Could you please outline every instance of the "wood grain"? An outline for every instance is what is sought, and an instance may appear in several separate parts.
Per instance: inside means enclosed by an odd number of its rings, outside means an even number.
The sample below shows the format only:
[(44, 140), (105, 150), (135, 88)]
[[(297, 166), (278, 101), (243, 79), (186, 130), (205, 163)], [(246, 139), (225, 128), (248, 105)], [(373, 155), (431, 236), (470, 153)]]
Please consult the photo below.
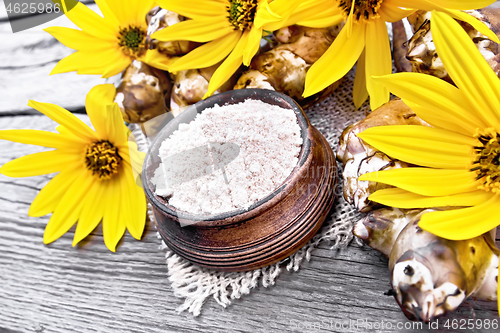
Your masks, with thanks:
[[(273, 288), (266, 289), (261, 286), (225, 310), (210, 299), (197, 319), (186, 313), (177, 314), (175, 308), (183, 302), (174, 296), (169, 284), (163, 251), (159, 249), (159, 241), (150, 222), (141, 243), (127, 234), (117, 252), (111, 254), (104, 245), (99, 227), (81, 246), (71, 247), (73, 230), (48, 246), (42, 244), (43, 231), (49, 217), (33, 218), (27, 216), (29, 204), (51, 176), (44, 176), (16, 179), (0, 176), (0, 308), (0, 332), (4, 329), (23, 332), (212, 332), (249, 332), (310, 331), (322, 324), (321, 331), (346, 332), (331, 325), (348, 324), (348, 320), (365, 320), (371, 323), (386, 323), (385, 329), (368, 330), (375, 332), (397, 331), (396, 324), (412, 323), (407, 321), (392, 297), (383, 295), (390, 289), (387, 259), (374, 250), (353, 244), (343, 251), (331, 251), (325, 243), (313, 252), (312, 261), (304, 264), (299, 272), (282, 274)], [(466, 318), (497, 319), (496, 303), (467, 301), (458, 311), (443, 318)], [(29, 128), (53, 130), (55, 123), (43, 116), (0, 117), (0, 129), (13, 128)], [(0, 165), (22, 155), (40, 151), (44, 148), (0, 141)], [(87, 115), (78, 116), (88, 123)], [(358, 325), (359, 331), (353, 328), (353, 332), (366, 330)], [(423, 332), (416, 329), (404, 332)], [(388, 323), (393, 326), (392, 330), (387, 329)], [(487, 329), (474, 332), (489, 332)]]
[[(9, 22), (0, 20), (0, 36), (2, 43), (0, 50), (0, 97), (0, 115), (19, 114), (37, 114), (38, 112), (28, 107), (27, 103), (31, 99), (42, 102), (54, 103), (73, 111), (83, 112), (83, 107), (86, 94), (93, 86), (106, 82), (97, 75), (78, 75), (74, 72), (49, 76), (51, 71), (60, 59), (74, 52), (60, 43), (42, 29), (53, 26), (77, 27), (64, 15), (54, 20), (33, 28), (13, 34)], [(4, 3), (0, 0), (0, 19), (5, 11)], [(88, 6), (98, 12), (97, 5), (93, 4)]]
[[(51, 176), (43, 176), (14, 179), (0, 175), (0, 332), (284, 332), (322, 331), (335, 332), (451, 332), (447, 330), (430, 330), (425, 323), (422, 329), (397, 329), (396, 324), (414, 325), (405, 318), (392, 296), (384, 296), (389, 288), (389, 276), (386, 258), (372, 249), (354, 244), (341, 251), (332, 251), (325, 243), (313, 252), (311, 262), (303, 264), (299, 272), (283, 273), (272, 288), (267, 289), (261, 286), (226, 309), (221, 308), (213, 299), (209, 299), (200, 317), (195, 318), (187, 313), (177, 314), (175, 310), (183, 301), (174, 296), (168, 278), (164, 255), (152, 223), (148, 224), (142, 241), (137, 241), (127, 234), (116, 254), (109, 252), (104, 245), (99, 227), (79, 246), (72, 248), (73, 230), (52, 244), (44, 245), (42, 241), (43, 232), (49, 217), (33, 218), (27, 216), (29, 205)], [(25, 115), (30, 112), (26, 105), (29, 99), (54, 103), (73, 110), (82, 110), (85, 95), (91, 87), (104, 81), (96, 76), (77, 75), (73, 73), (47, 76), (58, 60), (72, 52), (37, 27), (14, 35), (5, 19), (4, 2), (0, 0), (0, 36), (2, 43), (0, 50), (0, 129), (23, 128), (53, 130), (56, 124), (42, 115)], [(440, 319), (442, 325), (446, 319), (466, 318), (499, 320), (495, 303), (469, 300), (454, 313)], [(43, 150), (43, 148), (0, 141), (0, 165), (20, 156)], [(370, 324), (385, 322), (384, 328), (367, 329), (362, 326), (341, 329), (333, 324), (349, 324), (348, 320), (367, 320)], [(66, 18), (62, 17), (47, 24), (70, 26)], [(491, 330), (477, 329), (469, 332), (491, 332)], [(89, 124), (87, 115), (78, 116)]]

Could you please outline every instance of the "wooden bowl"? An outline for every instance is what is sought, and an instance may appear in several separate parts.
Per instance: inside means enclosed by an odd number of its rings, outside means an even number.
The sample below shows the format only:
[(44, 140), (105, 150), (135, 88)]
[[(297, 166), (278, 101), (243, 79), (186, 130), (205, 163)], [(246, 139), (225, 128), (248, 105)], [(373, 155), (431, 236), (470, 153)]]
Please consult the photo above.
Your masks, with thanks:
[[(315, 235), (325, 219), (334, 201), (334, 191), (337, 179), (336, 165), (333, 151), (326, 140), (310, 123), (302, 109), (292, 98), (274, 91), (259, 89), (243, 89), (225, 92), (201, 101), (172, 120), (162, 129), (152, 143), (144, 163), (142, 178), (147, 199), (152, 205), (157, 229), (164, 241), (171, 250), (192, 263), (221, 271), (241, 271), (257, 269), (277, 262), (287, 257), (302, 247)], [(151, 180), (160, 162), (159, 149), (161, 143), (177, 129), (179, 124), (191, 121), (199, 113), (215, 104), (223, 105), (240, 103), (249, 98), (258, 100), (294, 111), (297, 117), (303, 141), (298, 164), (282, 185), (269, 195), (248, 208), (215, 215), (195, 215), (179, 210), (168, 204), (168, 201), (154, 194), (155, 186)]]

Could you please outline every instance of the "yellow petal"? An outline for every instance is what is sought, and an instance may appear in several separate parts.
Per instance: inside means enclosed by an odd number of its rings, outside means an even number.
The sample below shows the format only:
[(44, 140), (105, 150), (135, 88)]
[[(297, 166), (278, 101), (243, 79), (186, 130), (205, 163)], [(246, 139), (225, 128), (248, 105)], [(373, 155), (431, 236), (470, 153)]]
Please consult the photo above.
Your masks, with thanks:
[(498, 207), (500, 206), (500, 196), (496, 195), (489, 200), (482, 203), (482, 204), (467, 208), (444, 211), (431, 212), (423, 215), (418, 225), (423, 229), (440, 237), (453, 240), (463, 240), (473, 238), (481, 235), (497, 227), (500, 223)]
[(446, 14), (436, 12), (432, 12), (432, 21), (431, 30), (433, 35), (433, 39), (441, 59), (450, 76), (463, 94), (467, 97), (470, 103), (474, 108), (485, 123), (490, 124), (497, 128), (500, 128), (500, 88), (500, 81), (478, 50), (468, 35), (458, 23)]
[(95, 52), (103, 51), (111, 47), (116, 47), (117, 43), (116, 36), (105, 36), (108, 38), (104, 39), (98, 38), (83, 31), (78, 30), (64, 27), (50, 27), (43, 30), (50, 34), (60, 42), (71, 49), (88, 51)]
[(105, 201), (101, 199), (106, 196), (105, 193), (107, 191), (106, 182), (96, 181), (89, 190), (82, 204), (82, 209), (75, 232), (72, 245), (74, 246), (90, 234), (95, 229), (102, 219), (105, 207), (104, 206)]
[[(345, 25), (345, 29), (347, 29), (347, 37), (350, 38), (351, 38), (352, 33), (352, 29), (354, 21), (353, 16), (354, 10), (354, 6), (351, 6), (348, 16), (348, 18)], [(365, 22), (363, 22), (363, 26)], [(358, 23), (360, 23), (359, 20)]]
[(0, 173), (10, 177), (29, 177), (39, 175), (48, 174), (61, 171), (75, 165), (83, 157), (70, 153), (66, 153), (56, 150), (41, 152), (20, 157), (3, 165), (0, 169)]
[(277, 17), (278, 17), (282, 20), (286, 20), (292, 13), (296, 11), (298, 7), (302, 2), (302, 0), (272, 0), (274, 1), (269, 1), (269, 3), (267, 7), (267, 10), (273, 13)]
[(332, 26), (340, 24), (344, 20), (344, 16), (342, 12), (336, 9), (338, 8), (331, 8), (324, 12), (320, 13), (316, 16), (305, 19), (298, 20), (297, 24), (300, 25), (315, 28), (323, 28)]
[[(352, 32), (352, 26), (354, 23), (354, 6), (351, 6), (351, 9), (349, 10), (349, 14), (347, 14), (347, 19), (344, 29), (347, 29), (347, 38), (351, 38)], [(363, 23), (363, 25), (367, 22), (361, 22), (362, 25)], [(355, 23), (361, 23), (359, 21)]]
[[(154, 7), (156, 6), (156, 5), (155, 1), (151, 0), (145, 0), (137, 1), (134, 0), (130, 1), (131, 6), (129, 6), (128, 11), (133, 15), (135, 15), (135, 19), (138, 23), (140, 22), (146, 25), (146, 16), (149, 11)], [(123, 1), (119, 0), (113, 0), (123, 5)]]
[(45, 131), (35, 130), (24, 129), (20, 130), (0, 130), (0, 139), (15, 142), (40, 146), (59, 149), (83, 149), (79, 146), (79, 142), (63, 136), (59, 134)]
[(72, 168), (61, 172), (51, 179), (40, 191), (32, 203), (29, 209), (28, 215), (34, 217), (46, 215), (55, 211), (60, 201), (64, 196), (70, 186), (75, 182), (77, 178), (82, 176), (82, 172), (78, 172), (79, 168), (78, 165), (76, 168)]
[(117, 34), (118, 28), (119, 27), (113, 26), (112, 21), (109, 21), (103, 18), (83, 4), (79, 2), (65, 15), (80, 28), (87, 33), (99, 38), (106, 39)]
[(369, 144), (382, 151), (393, 158), (417, 165), (438, 168), (465, 169), (469, 167), (471, 162), (471, 149), (476, 142), (475, 139), (456, 133), (436, 128), (432, 128), (424, 126), (408, 125), (395, 125), (389, 126), (372, 127), (357, 135)]
[[(298, 0), (274, 0), (269, 2), (264, 0), (262, 3), (266, 3), (265, 10), (263, 6), (259, 6), (256, 15), (254, 22), (254, 25), (258, 28), (269, 31), (274, 31), (279, 29), (288, 25), (286, 22), (291, 15), (295, 12), (297, 8), (302, 2)], [(266, 19), (260, 15), (264, 11), (272, 14)]]
[(173, 72), (184, 70), (209, 67), (216, 64), (224, 59), (234, 48), (237, 44), (241, 36), (241, 32), (237, 31), (229, 35), (198, 47), (184, 56), (172, 63), (169, 69)]
[(386, 25), (383, 20), (378, 19), (367, 23), (366, 30), (365, 41), (366, 45), (365, 49), (366, 57), (365, 56), (366, 64), (366, 84), (367, 90), (370, 96), (370, 104), (372, 111), (389, 101), (389, 92), (385, 86), (376, 83), (372, 80), (372, 76), (377, 76), (389, 74), (392, 72), (392, 63), (391, 48), (389, 42), (389, 38)]
[(347, 35), (347, 30), (343, 28), (328, 50), (324, 53), (322, 57), (310, 67), (307, 73), (305, 83), (304, 97), (310, 96), (322, 90), (343, 77), (355, 64), (364, 48), (365, 24), (354, 24), (351, 39)]
[(115, 87), (111, 84), (101, 84), (103, 85), (98, 85), (92, 88), (86, 97), (85, 103), (86, 111), (99, 137), (99, 139), (103, 140), (108, 139), (107, 128), (107, 111), (106, 106), (114, 103), (114, 99), (116, 92)]
[[(132, 59), (123, 55), (122, 53), (118, 52), (111, 52), (113, 58), (108, 58), (113, 60), (103, 63), (102, 70), (101, 68), (99, 74), (102, 74), (102, 78), (109, 78), (118, 74), (125, 70), (131, 63)], [(80, 70), (76, 73), (80, 74)]]
[(71, 113), (63, 108), (53, 104), (47, 103), (43, 103), (30, 100), (27, 105), (37, 110), (56, 122), (62, 125), (71, 131), (76, 135), (80, 137), (88, 140), (92, 140), (97, 139), (96, 133), (89, 128), (86, 124)]
[(117, 14), (118, 10), (123, 6), (119, 6), (117, 9), (116, 6), (113, 6), (117, 3), (115, 1), (105, 0), (95, 0), (95, 2), (101, 11), (106, 21), (108, 21), (111, 25), (115, 26), (119, 26), (120, 22), (117, 17)]
[(366, 81), (365, 58), (365, 51), (363, 51), (360, 56), (356, 65), (356, 72), (353, 87), (353, 101), (356, 108), (361, 107), (368, 97), (368, 92), (366, 88)]
[[(122, 27), (130, 25), (136, 25), (145, 24), (145, 21), (147, 12), (154, 7), (154, 2), (151, 0), (131, 1), (115, 0), (105, 0), (96, 2), (106, 18), (111, 16), (115, 16), (117, 21), (119, 21)], [(105, 3), (108, 9), (107, 11), (104, 11), (102, 7), (103, 3)]]
[[(78, 71), (79, 69), (79, 65), (83, 62), (85, 58), (84, 53), (80, 52), (75, 52), (60, 60), (52, 70), (50, 73), (50, 75), (65, 73), (73, 71)], [(95, 65), (93, 64), (92, 68), (95, 68)], [(100, 74), (96, 72), (92, 74)]]
[(88, 140), (83, 138), (76, 135), (67, 128), (62, 125), (58, 125), (56, 128), (57, 132), (58, 132), (63, 136), (65, 140), (70, 140), (75, 142), (76, 144), (81, 145), (87, 145), (89, 141)]
[[(403, 99), (410, 107), (414, 104), (420, 105), (428, 113), (416, 113), (423, 119), (427, 121), (426, 114), (434, 114), (434, 118), (439, 116), (449, 119), (449, 122), (455, 123), (467, 133), (473, 135), (477, 128), (484, 128), (486, 123), (479, 119), (466, 99), (460, 90), (454, 86), (438, 78), (428, 75), (416, 73), (397, 73), (391, 75), (373, 78), (374, 81), (387, 87), (390, 92)], [(446, 128), (447, 123), (439, 124)], [(416, 109), (415, 112), (421, 111)]]
[(456, 207), (467, 206), (473, 206), (478, 205), (488, 200), (496, 194), (480, 190), (452, 195), (444, 196), (425, 196), (414, 193), (398, 188), (390, 188), (386, 189), (378, 190), (369, 197), (370, 200), (384, 205), (406, 209), (419, 208), (427, 208), (452, 206)]
[(247, 44), (249, 33), (247, 32), (242, 34), (242, 36), (238, 42), (234, 49), (213, 74), (211, 78), (209, 83), (208, 90), (204, 97), (205, 98), (211, 95), (231, 77), (238, 69), (242, 64), (244, 48)]
[(132, 166), (133, 178), (136, 179), (139, 177), (142, 172), (143, 165), (146, 154), (143, 152), (137, 150), (137, 145), (133, 136), (134, 135), (129, 135), (127, 144), (122, 146), (118, 146), (120, 150), (120, 155), (124, 160), (127, 163)]
[(247, 44), (244, 48), (243, 53), (243, 64), (246, 66), (250, 66), (250, 63), (253, 57), (257, 52), (259, 49), (260, 45), (260, 41), (262, 37), (262, 30), (253, 26), (250, 31), (249, 34)]
[(365, 181), (374, 181), (398, 187), (407, 191), (426, 196), (446, 196), (456, 194), (476, 191), (480, 182), (475, 179), (475, 173), (465, 170), (435, 169), (429, 168), (411, 167), (372, 172), (361, 176), (358, 180)]
[(130, 166), (124, 167), (124, 173), (120, 178), (122, 193), (121, 211), (123, 212), (123, 219), (128, 230), (133, 237), (140, 240), (144, 231), (146, 220), (146, 215), (147, 205), (143, 189), (137, 186)]
[(168, 57), (164, 54), (160, 53), (157, 49), (152, 49), (154, 50), (148, 50), (145, 55), (146, 56), (139, 57), (138, 60), (143, 62), (153, 67), (166, 71), (170, 71), (170, 67), (172, 63), (172, 58)]
[(396, 22), (408, 16), (414, 12), (415, 10), (400, 8), (398, 6), (394, 6), (393, 4), (385, 2), (384, 1), (378, 11), (379, 15), (380, 15), (380, 19), (386, 22)]
[(419, 117), (434, 127), (436, 127), (459, 133), (462, 133), (471, 136), (475, 133), (475, 129), (470, 123), (467, 127), (465, 123), (459, 124), (453, 121), (456, 119), (448, 115), (444, 112), (436, 112), (431, 108), (424, 107), (413, 103), (403, 99), (404, 103), (408, 105)]
[(112, 144), (117, 146), (122, 145), (127, 143), (127, 127), (125, 126), (121, 112), (117, 104), (114, 103), (106, 105), (106, 111), (107, 115), (106, 120), (107, 130), (106, 128), (107, 138)]
[(221, 38), (233, 32), (235, 28), (223, 17), (217, 17), (189, 20), (180, 22), (153, 33), (152, 38), (162, 41), (167, 41), (188, 40), (198, 42), (206, 42)]
[(485, 7), (493, 3), (495, 0), (434, 0), (430, 1), (422, 0), (384, 0), (384, 3), (387, 2), (395, 6), (417, 9), (425, 10), (430, 11), (430, 10), (446, 8), (457, 9), (461, 10), (476, 9)]
[(338, 24), (344, 20), (343, 11), (337, 6), (332, 6), (331, 0), (308, 0), (306, 1), (302, 1), (298, 7), (293, 12), (283, 24), (283, 26), (288, 26), (296, 24), (304, 26), (322, 28), (332, 26)]
[[(96, 3), (107, 21), (115, 23), (118, 27), (121, 23), (126, 26), (133, 24), (135, 25), (134, 14), (132, 7), (133, 5), (130, 1), (116, 0), (100, 0), (95, 2)], [(140, 3), (137, 0), (136, 3)]]
[(221, 16), (227, 14), (227, 1), (205, 0), (192, 0), (188, 1), (168, 0), (157, 0), (156, 2), (160, 7), (190, 18), (205, 17)]
[(497, 43), (500, 43), (500, 41), (496, 34), (482, 22), (476, 18), (469, 14), (459, 10), (445, 9), (443, 7), (442, 11), (446, 13), (455, 19), (463, 21), (471, 25), (475, 29), (486, 36), (491, 40)]
[(113, 76), (121, 72), (131, 63), (132, 59), (131, 57), (125, 55), (121, 50), (116, 47), (98, 52), (90, 52), (78, 51), (60, 60), (51, 72), (50, 75), (73, 71), (77, 71), (77, 74), (98, 74), (105, 78)]
[(82, 175), (81, 177), (77, 178), (62, 198), (59, 203), (55, 211), (45, 229), (43, 240), (45, 244), (51, 243), (63, 235), (75, 224), (79, 217), (83, 206), (83, 200), (89, 189), (96, 180)]
[(120, 187), (120, 180), (116, 177), (107, 182), (106, 186), (109, 186), (109, 191), (106, 192), (107, 196), (102, 199), (105, 201), (105, 209), (102, 223), (103, 225), (103, 236), (105, 244), (110, 251), (115, 252), (118, 243), (122, 237), (125, 231), (125, 224), (121, 217), (124, 212), (120, 212), (120, 203), (122, 200), (122, 191)]
[[(272, 24), (281, 21), (282, 17), (273, 11), (269, 4), (268, 0), (262, 0), (264, 1), (259, 1), (259, 3), (256, 11), (254, 20), (253, 24), (259, 28), (262, 28), (265, 24), (267, 29), (270, 29), (266, 26), (271, 26)], [(277, 7), (272, 7), (275, 8)]]
[[(375, 133), (382, 133), (376, 131), (381, 131), (386, 133), (389, 135), (393, 135), (397, 136), (404, 133), (408, 133), (409, 141), (413, 136), (417, 136), (425, 140), (431, 141), (434, 140), (443, 144), (453, 144), (459, 146), (464, 146), (468, 147), (467, 150), (471, 149), (473, 145), (477, 144), (478, 140), (470, 136), (441, 129), (417, 125), (394, 125), (392, 126), (384, 126), (374, 127), (374, 129), (369, 129)], [(460, 149), (455, 153), (459, 154), (462, 150)], [(369, 130), (368, 129), (361, 133), (362, 134)], [(421, 148), (430, 148), (422, 146)], [(467, 152), (465, 155), (469, 155)]]

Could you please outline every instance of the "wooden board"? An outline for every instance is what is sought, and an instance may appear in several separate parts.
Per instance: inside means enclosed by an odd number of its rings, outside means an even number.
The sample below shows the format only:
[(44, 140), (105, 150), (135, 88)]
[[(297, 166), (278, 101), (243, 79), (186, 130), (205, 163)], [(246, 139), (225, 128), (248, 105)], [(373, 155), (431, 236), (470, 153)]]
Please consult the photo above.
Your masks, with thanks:
[[(99, 228), (78, 247), (71, 247), (73, 230), (49, 246), (42, 244), (43, 231), (49, 217), (33, 218), (27, 216), (29, 205), (51, 176), (44, 176), (14, 179), (0, 175), (0, 332), (275, 332), (292, 331), (367, 332), (449, 332), (450, 330), (432, 330), (425, 324), (411, 322), (406, 319), (393, 298), (384, 294), (390, 288), (387, 259), (372, 249), (353, 244), (341, 251), (332, 251), (326, 242), (313, 252), (311, 262), (303, 264), (299, 272), (283, 273), (272, 288), (267, 289), (261, 286), (226, 309), (222, 308), (212, 299), (208, 300), (200, 317), (195, 318), (188, 313), (178, 314), (175, 310), (183, 301), (174, 296), (168, 278), (164, 255), (153, 226), (149, 223), (142, 241), (137, 241), (127, 234), (117, 253), (111, 253), (104, 246)], [(26, 114), (31, 112), (26, 106), (28, 99), (55, 103), (73, 110), (82, 110), (85, 94), (93, 86), (104, 81), (95, 76), (79, 76), (73, 73), (48, 76), (55, 63), (71, 51), (56, 42), (39, 28), (13, 35), (7, 22), (1, 19), (4, 2), (0, 1), (0, 37), (3, 43), (0, 52), (0, 129), (15, 128), (54, 129), (55, 123), (43, 116)], [(468, 300), (454, 313), (440, 319), (441, 327), (448, 320), (456, 319), (499, 320), (494, 302)], [(43, 150), (42, 148), (0, 141), (0, 165), (20, 156)], [(63, 16), (57, 23), (70, 26)], [(491, 332), (491, 330), (477, 329), (469, 332)], [(87, 116), (79, 115), (84, 121), (89, 122)]]
[[(5, 4), (0, 0), (0, 36), (2, 43), (0, 50), (0, 114), (35, 114), (39, 113), (26, 105), (30, 99), (57, 104), (72, 111), (83, 112), (83, 107), (86, 94), (95, 85), (105, 83), (104, 79), (97, 75), (76, 75), (76, 73), (66, 73), (49, 76), (51, 71), (60, 59), (74, 52), (60, 43), (42, 29), (52, 26), (76, 27), (65, 15), (54, 20), (30, 29), (13, 34), (9, 23), (5, 18)], [(98, 12), (98, 7), (94, 4), (88, 6)]]
[[(16, 331), (57, 332), (79, 331), (132, 332), (190, 332), (233, 331), (237, 332), (306, 331), (318, 325), (331, 331), (342, 332), (334, 326), (351, 321), (391, 326), (415, 324), (406, 320), (392, 296), (383, 295), (390, 289), (386, 257), (367, 247), (360, 247), (354, 243), (345, 250), (331, 251), (326, 243), (313, 252), (312, 261), (304, 264), (299, 272), (282, 274), (274, 287), (268, 289), (260, 287), (225, 310), (210, 299), (198, 319), (187, 313), (176, 314), (175, 309), (182, 301), (174, 296), (168, 278), (164, 255), (153, 226), (149, 223), (143, 239), (140, 243), (127, 234), (117, 253), (110, 253), (104, 246), (99, 228), (78, 247), (71, 247), (73, 230), (49, 246), (42, 244), (43, 232), (49, 217), (33, 218), (27, 216), (29, 205), (50, 176), (13, 179), (0, 175), (0, 310), (0, 333), (2, 328)], [(442, 318), (440, 322), (455, 318), (497, 319), (496, 302), (468, 301), (454, 313)], [(56, 124), (44, 116), (0, 117), (0, 129), (13, 128), (31, 128), (52, 131)], [(0, 140), (0, 165), (20, 156), (45, 149)], [(372, 332), (388, 332), (380, 327)], [(86, 115), (79, 116), (89, 124)], [(407, 332), (422, 332), (417, 329)]]

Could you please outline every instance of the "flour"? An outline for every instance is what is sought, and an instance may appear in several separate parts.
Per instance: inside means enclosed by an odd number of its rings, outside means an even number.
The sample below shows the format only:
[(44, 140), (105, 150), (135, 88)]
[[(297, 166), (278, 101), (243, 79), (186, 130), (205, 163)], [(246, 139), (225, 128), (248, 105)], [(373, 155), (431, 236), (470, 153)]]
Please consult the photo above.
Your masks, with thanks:
[(301, 146), (303, 142), (296, 116), (293, 110), (285, 109), (256, 100), (250, 99), (235, 105), (218, 106), (202, 111), (190, 124), (180, 124), (178, 129), (161, 144), (159, 151), (162, 162), (156, 171), (152, 182), (156, 185), (156, 194), (168, 199), (169, 204), (180, 210), (195, 214), (217, 214), (250, 207), (254, 203), (270, 194), (283, 183), (297, 164)]

